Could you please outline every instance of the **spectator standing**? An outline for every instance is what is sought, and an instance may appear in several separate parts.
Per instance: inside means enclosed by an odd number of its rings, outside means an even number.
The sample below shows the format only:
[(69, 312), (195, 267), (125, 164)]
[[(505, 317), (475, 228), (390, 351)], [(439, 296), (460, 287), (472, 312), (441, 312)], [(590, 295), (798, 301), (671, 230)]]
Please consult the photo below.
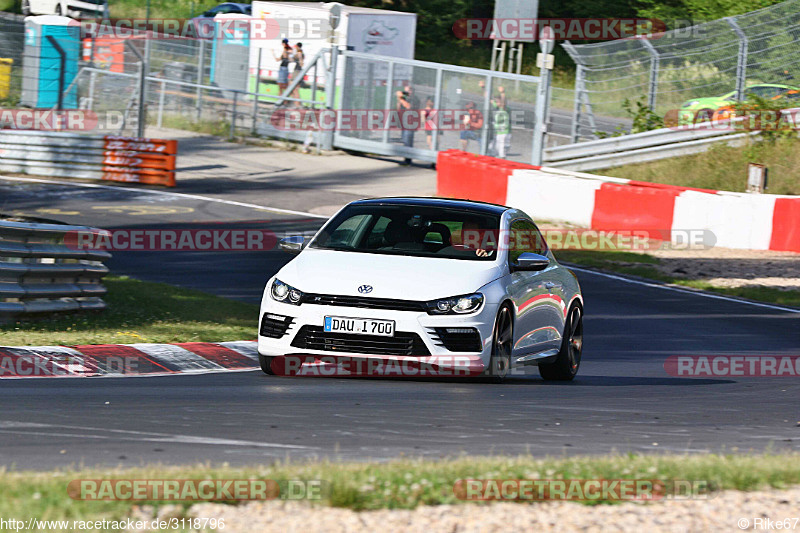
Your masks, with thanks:
[[(401, 140), (403, 145), (413, 149), (415, 131), (419, 124), (419, 101), (414, 94), (414, 89), (410, 85), (406, 85), (403, 90), (396, 93), (397, 99), (397, 110), (402, 132)], [(412, 160), (407, 156), (401, 164), (404, 165), (410, 165)]]
[(425, 108), (422, 113), (422, 118), (424, 122), (424, 127), (426, 134), (426, 143), (429, 150), (433, 150), (433, 132), (436, 128), (437, 114), (434, 108), (434, 102), (432, 98), (427, 98)]
[(498, 106), (498, 107), (494, 114), (494, 128), (496, 135), (496, 145), (497, 153), (500, 158), (505, 158), (507, 153), (506, 142), (510, 135), (510, 116), (505, 106)]
[[(295, 47), (295, 51), (292, 59), (294, 60), (295, 64), (294, 73), (293, 71), (292, 82), (299, 76), (303, 69), (304, 65), (304, 60), (305, 56), (302, 47), (302, 43), (296, 43)], [(300, 99), (300, 94), (299, 89), (303, 84), (302, 79), (299, 84), (295, 88), (292, 94), (292, 98)], [(295, 106), (300, 103), (294, 102)]]
[(292, 55), (292, 50), (287, 39), (283, 39), (283, 49), (280, 56), (275, 56), (273, 51), (273, 56), (279, 63), (278, 80), (279, 94), (282, 95), (288, 86), (289, 80), (289, 65)]
[(461, 149), (464, 151), (468, 151), (469, 140), (478, 141), (480, 137), (475, 133), (483, 127), (483, 117), (480, 111), (475, 108), (474, 102), (467, 102), (465, 107), (466, 111), (462, 116), (462, 130), (460, 134), (460, 139)]

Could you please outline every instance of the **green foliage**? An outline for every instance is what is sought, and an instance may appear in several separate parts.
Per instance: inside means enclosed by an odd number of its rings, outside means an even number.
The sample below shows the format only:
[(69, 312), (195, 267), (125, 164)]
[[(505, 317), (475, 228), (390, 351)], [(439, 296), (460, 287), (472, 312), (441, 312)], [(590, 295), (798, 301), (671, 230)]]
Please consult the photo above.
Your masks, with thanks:
[(676, 19), (689, 19), (697, 21), (707, 21), (745, 13), (779, 3), (784, 0), (747, 0), (743, 1), (737, 0), (637, 0), (637, 13), (640, 17), (655, 18), (665, 21), (669, 28), (673, 26), (670, 22)]
[(742, 117), (743, 122), (738, 125), (743, 129), (753, 131), (759, 130), (762, 139), (772, 142), (781, 139), (797, 138), (797, 133), (792, 123), (781, 120), (781, 110), (789, 105), (784, 99), (766, 99), (750, 93), (745, 101), (737, 102), (731, 106), (736, 117)]
[(639, 133), (656, 129), (663, 128), (664, 124), (663, 118), (652, 111), (644, 101), (644, 98), (641, 98), (635, 102), (631, 102), (627, 97), (622, 103), (622, 107), (629, 116), (633, 120), (631, 133)]
[[(639, 133), (662, 128), (665, 126), (664, 119), (649, 108), (643, 97), (633, 103), (627, 98), (622, 102), (621, 106), (625, 112), (632, 121), (632, 125), (630, 133)], [(613, 133), (609, 133), (596, 130), (595, 135), (599, 138), (618, 137), (628, 133), (626, 129), (622, 126), (618, 126)]]

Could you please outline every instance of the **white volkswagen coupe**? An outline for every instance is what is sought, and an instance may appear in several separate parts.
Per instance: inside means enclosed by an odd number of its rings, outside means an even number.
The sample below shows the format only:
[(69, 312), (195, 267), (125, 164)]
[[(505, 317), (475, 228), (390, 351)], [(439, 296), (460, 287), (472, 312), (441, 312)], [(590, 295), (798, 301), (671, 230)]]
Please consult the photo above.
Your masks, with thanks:
[(437, 198), (379, 198), (355, 201), (338, 212), (308, 242), (302, 237), (287, 237), (279, 243), (283, 250), (299, 254), (266, 283), (261, 305), (258, 342), (261, 367), (266, 374), (275, 374), (277, 360), (291, 356), (333, 361), (339, 358), (430, 361), (449, 356), (469, 356), (480, 366), (480, 374), (499, 382), (522, 365), (536, 365), (545, 380), (573, 380), (581, 363), (583, 301), (576, 275), (557, 262), (532, 219), (520, 210), (487, 203)]

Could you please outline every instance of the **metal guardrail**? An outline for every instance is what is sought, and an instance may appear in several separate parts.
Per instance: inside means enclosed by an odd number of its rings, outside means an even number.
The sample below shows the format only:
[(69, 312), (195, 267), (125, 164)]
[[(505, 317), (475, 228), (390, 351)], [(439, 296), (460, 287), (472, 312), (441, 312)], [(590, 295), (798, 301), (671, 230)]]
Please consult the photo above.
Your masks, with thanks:
[[(545, 149), (544, 158), (546, 166), (578, 171), (594, 170), (673, 157), (700, 153), (707, 150), (710, 145), (723, 142), (733, 145), (743, 144), (749, 137), (758, 135), (759, 131), (746, 131), (732, 127), (746, 118), (740, 117), (736, 119), (676, 128), (665, 128), (634, 134), (552, 147)], [(781, 111), (785, 113), (798, 113), (800, 107)]]
[(100, 280), (110, 271), (103, 263), (111, 257), (110, 253), (97, 250), (74, 249), (65, 243), (65, 238), (68, 234), (80, 232), (96, 233), (101, 230), (86, 227), (55, 224), (29, 223), (0, 220), (0, 321), (26, 314), (105, 309), (106, 304), (101, 298), (107, 291)]
[(109, 180), (174, 186), (177, 145), (177, 141), (166, 141), (158, 139), (147, 139), (47, 131), (21, 130), (0, 130), (0, 171), (25, 173), (55, 177)]

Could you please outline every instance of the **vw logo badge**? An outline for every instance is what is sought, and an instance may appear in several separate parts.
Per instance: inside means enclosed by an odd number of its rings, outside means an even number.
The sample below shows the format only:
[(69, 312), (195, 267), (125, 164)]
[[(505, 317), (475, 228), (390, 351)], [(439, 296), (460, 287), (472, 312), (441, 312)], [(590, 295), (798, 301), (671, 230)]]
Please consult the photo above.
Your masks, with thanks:
[(367, 294), (372, 292), (373, 288), (371, 285), (363, 285), (359, 287), (358, 288), (358, 292), (362, 294)]

